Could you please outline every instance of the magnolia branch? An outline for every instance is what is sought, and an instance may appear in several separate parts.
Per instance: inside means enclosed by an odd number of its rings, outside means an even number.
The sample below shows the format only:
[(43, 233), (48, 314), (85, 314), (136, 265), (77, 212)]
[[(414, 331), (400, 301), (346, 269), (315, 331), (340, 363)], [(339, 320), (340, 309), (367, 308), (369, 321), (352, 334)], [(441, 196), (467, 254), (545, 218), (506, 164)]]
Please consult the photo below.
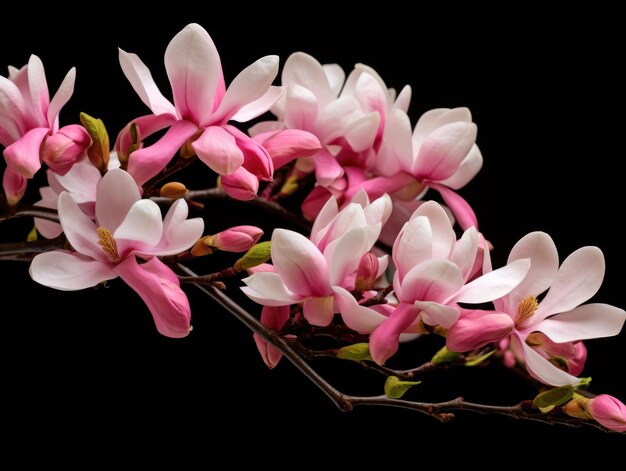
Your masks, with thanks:
[[(512, 406), (496, 406), (467, 402), (461, 397), (448, 401), (436, 403), (419, 402), (392, 398), (385, 396), (355, 396), (344, 394), (329, 383), (310, 366), (294, 347), (292, 341), (283, 337), (276, 331), (267, 327), (233, 300), (217, 288), (196, 283), (195, 286), (205, 293), (224, 308), (248, 328), (283, 353), (285, 357), (303, 374), (328, 396), (331, 401), (342, 411), (351, 411), (357, 406), (384, 406), (401, 408), (420, 412), (444, 422), (451, 420), (454, 416), (453, 411), (470, 411), (485, 414), (498, 414), (520, 419), (532, 420), (549, 424), (559, 424), (574, 427), (585, 425), (593, 427), (603, 431), (608, 431), (592, 420), (574, 418), (560, 414), (557, 407), (553, 413), (543, 414), (532, 406), (532, 401), (524, 401)], [(192, 277), (197, 275), (182, 264), (178, 264), (177, 268), (185, 274)], [(425, 371), (433, 367), (426, 364), (419, 367)], [(330, 355), (330, 351), (325, 351), (324, 356)]]

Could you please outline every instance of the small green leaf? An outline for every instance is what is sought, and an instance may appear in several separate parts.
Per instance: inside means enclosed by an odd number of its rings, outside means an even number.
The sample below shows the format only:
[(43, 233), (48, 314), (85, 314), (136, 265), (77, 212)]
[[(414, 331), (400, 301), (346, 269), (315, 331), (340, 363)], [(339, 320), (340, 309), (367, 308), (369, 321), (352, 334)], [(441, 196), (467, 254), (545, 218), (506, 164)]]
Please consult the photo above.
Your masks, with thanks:
[(538, 407), (538, 409), (542, 412), (540, 413), (546, 414), (552, 411), (555, 407), (554, 405), (550, 405), (552, 406), (542, 407)]
[(486, 353), (478, 357), (473, 357), (469, 359), (465, 362), (465, 366), (471, 367), (476, 366), (482, 363), (495, 353), (495, 349), (491, 351)]
[(579, 377), (580, 381), (576, 386), (575, 385), (576, 389), (584, 389), (588, 388), (592, 380), (591, 376), (586, 378), (580, 378)]
[(384, 392), (387, 397), (396, 399), (400, 398), (413, 386), (417, 385), (421, 383), (421, 381), (413, 382), (400, 380), (397, 376), (389, 376), (386, 381), (384, 387)]
[(33, 227), (29, 233), (28, 234), (26, 239), (28, 242), (32, 242), (37, 240), (38, 238), (36, 226), (33, 226)]
[(271, 257), (271, 241), (266, 241), (257, 244), (252, 247), (238, 260), (234, 263), (234, 268), (239, 271), (245, 270), (252, 268), (268, 261)]
[(109, 136), (102, 120), (93, 117), (81, 111), (80, 116), (80, 120), (90, 136), (93, 142), (87, 151), (90, 160), (103, 175), (106, 172), (109, 160), (110, 148)]
[(355, 361), (372, 360), (369, 350), (369, 343), (356, 343), (358, 344), (349, 345), (338, 349), (336, 356), (341, 359), (351, 360)]
[(536, 396), (533, 402), (535, 406), (541, 409), (544, 408), (559, 406), (564, 404), (572, 398), (576, 388), (577, 387), (569, 385), (565, 386), (557, 387), (541, 393)]
[(449, 351), (445, 346), (439, 350), (431, 359), (431, 363), (435, 364), (446, 363), (451, 362), (457, 360), (460, 356), (460, 354), (455, 352)]

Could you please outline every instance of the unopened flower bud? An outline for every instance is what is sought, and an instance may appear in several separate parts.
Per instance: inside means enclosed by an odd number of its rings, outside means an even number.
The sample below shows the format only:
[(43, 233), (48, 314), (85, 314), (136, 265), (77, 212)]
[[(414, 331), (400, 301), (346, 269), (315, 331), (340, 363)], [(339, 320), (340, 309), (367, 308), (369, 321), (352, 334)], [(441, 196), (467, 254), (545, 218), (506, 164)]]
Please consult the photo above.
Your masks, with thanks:
[(514, 329), (514, 323), (511, 318), (506, 314), (494, 313), (490, 311), (478, 310), (466, 311), (459, 319), (459, 320), (448, 329), (446, 344), (449, 350), (457, 352), (467, 352), (483, 346), (489, 343), (498, 341), (509, 334)]
[(602, 394), (590, 400), (586, 411), (598, 422), (606, 428), (619, 432), (626, 432), (626, 405), (614, 397), (606, 394)]
[(360, 259), (356, 275), (355, 288), (360, 291), (365, 291), (371, 289), (376, 281), (379, 269), (379, 262), (377, 257), (371, 252), (367, 252)]
[(256, 197), (259, 185), (258, 178), (248, 171), (243, 167), (241, 167), (229, 175), (222, 175), (220, 179), (220, 185), (227, 194), (233, 198), (239, 200), (249, 200)]
[(267, 241), (256, 244), (248, 250), (245, 255), (235, 262), (234, 268), (239, 271), (247, 270), (251, 268), (266, 262), (271, 258), (271, 241)]
[(185, 185), (179, 182), (169, 182), (162, 186), (160, 190), (160, 196), (163, 197), (173, 199), (177, 199), (185, 197), (188, 192), (188, 190)]
[(214, 235), (212, 246), (219, 250), (229, 252), (245, 252), (255, 245), (263, 234), (263, 230), (254, 226), (245, 225), (233, 227)]
[(62, 175), (68, 172), (75, 163), (83, 158), (86, 150), (91, 145), (92, 141), (89, 135), (81, 125), (69, 125), (62, 128), (56, 133), (46, 138), (42, 147), (42, 160), (55, 172)]
[(9, 169), (5, 169), (3, 176), (3, 187), (5, 191), (5, 195), (9, 206), (16, 206), (23, 196), (26, 190), (27, 184), (27, 179), (20, 174)]

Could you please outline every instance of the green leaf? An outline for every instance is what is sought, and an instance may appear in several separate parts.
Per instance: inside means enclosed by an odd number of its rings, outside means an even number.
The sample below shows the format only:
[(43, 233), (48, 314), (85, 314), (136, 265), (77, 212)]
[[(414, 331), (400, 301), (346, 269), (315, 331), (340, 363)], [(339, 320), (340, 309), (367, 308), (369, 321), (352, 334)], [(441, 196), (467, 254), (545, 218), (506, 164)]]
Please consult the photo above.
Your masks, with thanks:
[(266, 241), (257, 244), (252, 247), (238, 260), (234, 263), (234, 268), (239, 271), (245, 270), (252, 268), (268, 261), (271, 257), (271, 241)]
[(80, 120), (90, 136), (93, 142), (87, 151), (90, 160), (102, 174), (106, 173), (109, 160), (110, 150), (110, 146), (109, 137), (103, 122), (99, 119), (93, 117), (81, 111), (80, 116)]
[(460, 354), (455, 352), (449, 351), (445, 346), (439, 350), (431, 359), (431, 363), (435, 364), (446, 363), (451, 362), (457, 360), (460, 356)]
[(573, 397), (576, 387), (571, 385), (553, 388), (547, 391), (543, 392), (536, 396), (533, 402), (535, 406), (541, 409), (544, 408), (560, 406), (568, 402)]
[(358, 343), (352, 345), (346, 346), (339, 349), (336, 354), (337, 358), (356, 361), (372, 360), (369, 350), (369, 343)]
[(580, 381), (575, 387), (577, 389), (587, 389), (589, 386), (592, 380), (591, 376), (586, 378), (580, 378), (579, 377)]
[(491, 351), (478, 357), (473, 357), (469, 359), (465, 362), (465, 366), (471, 367), (476, 366), (482, 363), (495, 353), (495, 349)]
[(33, 227), (29, 233), (28, 234), (26, 239), (28, 242), (32, 242), (37, 240), (38, 238), (36, 226), (33, 226)]
[(421, 381), (413, 382), (400, 380), (397, 376), (389, 376), (386, 381), (384, 387), (384, 392), (387, 397), (396, 399), (400, 398), (413, 386), (417, 385), (421, 383)]

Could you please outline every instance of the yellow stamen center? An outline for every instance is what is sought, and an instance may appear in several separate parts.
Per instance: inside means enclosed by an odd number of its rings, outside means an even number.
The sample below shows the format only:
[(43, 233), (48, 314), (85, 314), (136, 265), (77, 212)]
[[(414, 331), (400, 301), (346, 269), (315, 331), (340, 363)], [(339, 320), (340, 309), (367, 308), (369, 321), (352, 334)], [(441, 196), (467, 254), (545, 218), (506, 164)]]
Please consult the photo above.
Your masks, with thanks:
[(531, 295), (525, 298), (520, 302), (515, 320), (515, 327), (518, 329), (523, 328), (526, 322), (530, 319), (537, 309), (539, 305), (537, 298)]
[(106, 255), (108, 259), (111, 263), (118, 263), (122, 260), (118, 252), (116, 242), (113, 236), (109, 230), (101, 227), (98, 227), (97, 231), (99, 238), (98, 244), (101, 246)]

